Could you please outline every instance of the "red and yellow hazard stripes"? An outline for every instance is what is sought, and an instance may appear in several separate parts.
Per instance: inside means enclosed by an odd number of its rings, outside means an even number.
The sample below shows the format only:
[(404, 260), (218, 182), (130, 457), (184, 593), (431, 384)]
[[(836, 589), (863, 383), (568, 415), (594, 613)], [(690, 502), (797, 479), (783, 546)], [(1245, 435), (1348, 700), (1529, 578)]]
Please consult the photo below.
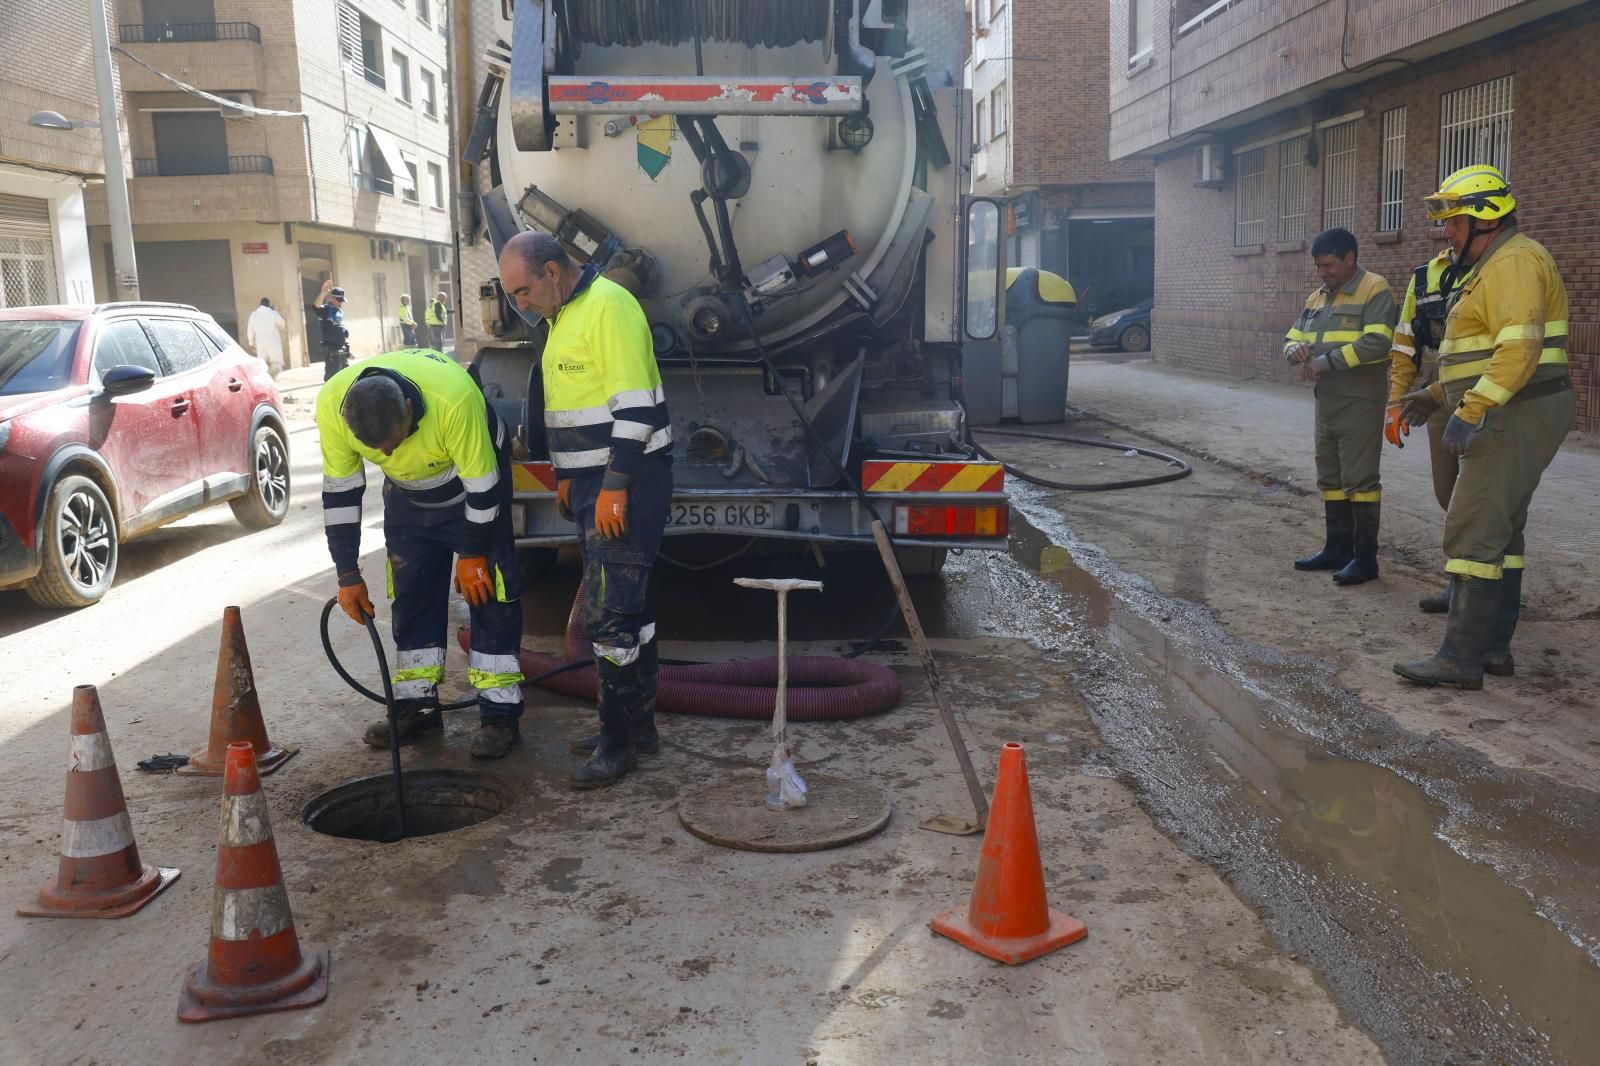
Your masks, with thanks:
[(554, 492), (557, 487), (557, 478), (553, 465), (548, 462), (524, 462), (512, 464), (512, 474), (513, 492), (520, 493)]
[(874, 460), (863, 463), (862, 488), (868, 492), (892, 493), (942, 492), (963, 493), (996, 493), (1004, 490), (1004, 469), (997, 463), (931, 462), (882, 461)]

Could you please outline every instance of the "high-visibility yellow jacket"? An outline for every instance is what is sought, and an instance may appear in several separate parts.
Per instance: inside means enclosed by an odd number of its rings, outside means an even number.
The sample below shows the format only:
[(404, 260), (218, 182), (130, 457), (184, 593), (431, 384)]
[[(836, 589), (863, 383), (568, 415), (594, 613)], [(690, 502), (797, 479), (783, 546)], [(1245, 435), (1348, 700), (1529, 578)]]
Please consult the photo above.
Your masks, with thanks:
[(670, 450), (672, 441), (671, 425), (647, 319), (636, 299), (624, 288), (586, 267), (577, 289), (552, 319), (542, 358), (546, 430), (551, 459), (561, 479), (604, 470), (613, 487), (625, 486), (642, 466), (644, 456)]
[(412, 308), (410, 304), (400, 304), (398, 315), (401, 325), (409, 325), (414, 327), (416, 324)]
[(1322, 359), (1323, 371), (1318, 378), (1318, 389), (1334, 394), (1382, 400), (1398, 308), (1385, 278), (1359, 267), (1350, 280), (1331, 294), (1324, 285), (1310, 294), (1298, 319), (1286, 334), (1285, 352), (1298, 343), (1311, 344), (1314, 359)]
[(429, 303), (425, 316), (425, 323), (431, 326), (440, 326), (445, 325), (449, 312), (448, 306), (443, 301), (436, 298)]
[[(408, 349), (375, 356), (340, 371), (322, 387), (315, 409), (323, 460), (323, 512), (330, 550), (339, 574), (356, 568), (359, 548), (362, 497), (365, 486), (363, 459), (379, 467), (388, 481), (421, 508), (442, 508), (465, 504), (469, 543), (457, 546), (459, 555), (484, 555), (489, 543), (492, 523), (498, 517), (502, 492), (496, 445), (504, 432), (482, 392), (465, 368), (439, 353), (421, 349)], [(392, 377), (412, 404), (413, 424), (408, 435), (390, 456), (359, 441), (341, 413), (345, 396), (358, 379), (376, 373)]]
[(1510, 227), (1493, 241), (1455, 294), (1440, 349), (1440, 375), (1430, 391), (1465, 421), (1479, 425), (1489, 409), (1506, 404), (1529, 383), (1567, 378), (1568, 297), (1554, 260), (1543, 246)]
[(1445, 247), (1422, 268), (1425, 289), (1420, 295), (1417, 291), (1417, 272), (1413, 273), (1400, 309), (1391, 351), (1389, 377), (1389, 402), (1395, 403), (1410, 390), (1420, 370), (1438, 365), (1437, 349), (1424, 347), (1419, 351), (1413, 324), (1416, 318), (1419, 295), (1425, 296), (1439, 293), (1445, 271), (1449, 269), (1453, 262), (1450, 250)]

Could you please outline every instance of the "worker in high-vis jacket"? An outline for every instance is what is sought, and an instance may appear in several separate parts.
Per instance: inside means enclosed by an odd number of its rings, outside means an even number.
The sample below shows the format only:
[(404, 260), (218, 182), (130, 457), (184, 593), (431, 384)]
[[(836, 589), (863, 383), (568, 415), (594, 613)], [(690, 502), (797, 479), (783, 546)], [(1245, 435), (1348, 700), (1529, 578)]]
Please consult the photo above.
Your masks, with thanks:
[(589, 756), (573, 772), (573, 786), (586, 789), (613, 783), (633, 768), (638, 754), (658, 751), (655, 709), (659, 662), (650, 589), (651, 574), (672, 501), (671, 426), (647, 320), (637, 300), (622, 286), (599, 274), (592, 264), (579, 267), (554, 237), (529, 231), (508, 240), (499, 258), (500, 284), (526, 320), (548, 323), (541, 360), (546, 441), (558, 481), (558, 506), (577, 522), (585, 583), (584, 626), (596, 660), (600, 733), (573, 742), (574, 753)]
[(1379, 471), (1383, 436), (1387, 376), (1397, 308), (1386, 279), (1359, 266), (1357, 241), (1349, 231), (1337, 227), (1317, 235), (1310, 251), (1322, 285), (1306, 299), (1303, 311), (1285, 337), (1285, 360), (1300, 366), (1302, 380), (1315, 380), (1315, 452), (1318, 484), (1324, 503), (1326, 540), (1321, 551), (1293, 563), (1298, 571), (1333, 571), (1337, 585), (1356, 585), (1379, 577), (1377, 558), (1381, 492)]
[[(402, 743), (442, 726), (437, 689), (445, 676), (448, 600), (452, 581), (469, 606), (471, 630), (467, 675), (476, 692), (480, 723), (470, 755), (496, 759), (509, 753), (519, 739), (523, 703), (519, 655), (522, 626), (521, 580), (510, 517), (510, 435), (466, 369), (436, 351), (410, 349), (380, 355), (339, 372), (322, 388), (315, 407), (323, 460), (323, 513), (328, 544), (338, 578), (340, 606), (358, 623), (375, 613), (358, 563), (365, 460), (384, 472), (384, 525), (392, 630), (397, 651), (392, 682), (397, 708), (394, 733)], [(389, 722), (374, 723), (363, 737), (370, 746), (389, 746)]]
[(1446, 517), (1443, 545), (1451, 582), (1444, 644), (1433, 657), (1393, 667), (1403, 678), (1422, 684), (1481, 689), (1483, 674), (1510, 675), (1514, 668), (1510, 647), (1519, 616), (1524, 566), (1524, 531), (1531, 499), (1542, 475), (1575, 422), (1576, 403), (1570, 382), (1567, 351), (1568, 297), (1555, 262), (1546, 248), (1518, 232), (1515, 198), (1499, 169), (1482, 163), (1453, 172), (1425, 202), (1428, 218), (1441, 222), (1463, 276), (1452, 295), (1440, 349), (1438, 382), (1403, 397), (1402, 416), (1409, 425), (1420, 425), (1441, 408), (1449, 413), (1442, 443), (1460, 462)]
[[(1438, 347), (1442, 339), (1448, 299), (1462, 270), (1455, 267), (1453, 253), (1448, 246), (1414, 271), (1399, 313), (1391, 354), (1388, 400), (1385, 418), (1385, 439), (1402, 449), (1411, 429), (1402, 416), (1402, 398), (1408, 393), (1426, 387), (1438, 380)], [(1426, 421), (1433, 486), (1441, 510), (1447, 510), (1458, 470), (1457, 458), (1443, 447), (1443, 433), (1448, 421), (1448, 412), (1442, 408)], [(1448, 586), (1419, 600), (1419, 607), (1426, 613), (1445, 613), (1448, 609)]]

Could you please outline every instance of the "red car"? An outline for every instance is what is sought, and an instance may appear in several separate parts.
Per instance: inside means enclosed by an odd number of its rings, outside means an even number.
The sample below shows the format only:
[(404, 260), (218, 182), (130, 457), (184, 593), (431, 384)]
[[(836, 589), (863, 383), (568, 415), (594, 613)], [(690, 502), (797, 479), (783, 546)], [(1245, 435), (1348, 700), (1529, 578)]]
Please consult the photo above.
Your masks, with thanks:
[(243, 524), (255, 530), (279, 524), (288, 510), (290, 478), (286, 425), (279, 394), (263, 363), (245, 352), (210, 316), (186, 304), (113, 303), (90, 307), (43, 306), (0, 310), (0, 589), (25, 585), (30, 598), (47, 607), (83, 607), (101, 599), (113, 582), (121, 543), (225, 499)]

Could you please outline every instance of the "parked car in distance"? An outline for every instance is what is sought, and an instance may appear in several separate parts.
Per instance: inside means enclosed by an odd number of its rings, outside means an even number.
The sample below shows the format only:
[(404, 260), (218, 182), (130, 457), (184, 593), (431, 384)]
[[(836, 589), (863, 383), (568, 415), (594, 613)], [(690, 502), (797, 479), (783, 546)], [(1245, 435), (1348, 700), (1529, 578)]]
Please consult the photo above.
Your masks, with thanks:
[(103, 597), (115, 578), (120, 544), (213, 504), (227, 501), (246, 528), (259, 529), (277, 525), (287, 513), (290, 483), (288, 439), (280, 395), (263, 362), (245, 352), (210, 316), (189, 305), (162, 303), (109, 303), (96, 306), (40, 306), (0, 310), (0, 589), (21, 586), (40, 605), (65, 608), (89, 606)]
[(1098, 317), (1090, 322), (1090, 346), (1098, 348), (1118, 348), (1125, 352), (1140, 352), (1150, 350), (1150, 319), (1153, 299), (1146, 299), (1135, 306)]

